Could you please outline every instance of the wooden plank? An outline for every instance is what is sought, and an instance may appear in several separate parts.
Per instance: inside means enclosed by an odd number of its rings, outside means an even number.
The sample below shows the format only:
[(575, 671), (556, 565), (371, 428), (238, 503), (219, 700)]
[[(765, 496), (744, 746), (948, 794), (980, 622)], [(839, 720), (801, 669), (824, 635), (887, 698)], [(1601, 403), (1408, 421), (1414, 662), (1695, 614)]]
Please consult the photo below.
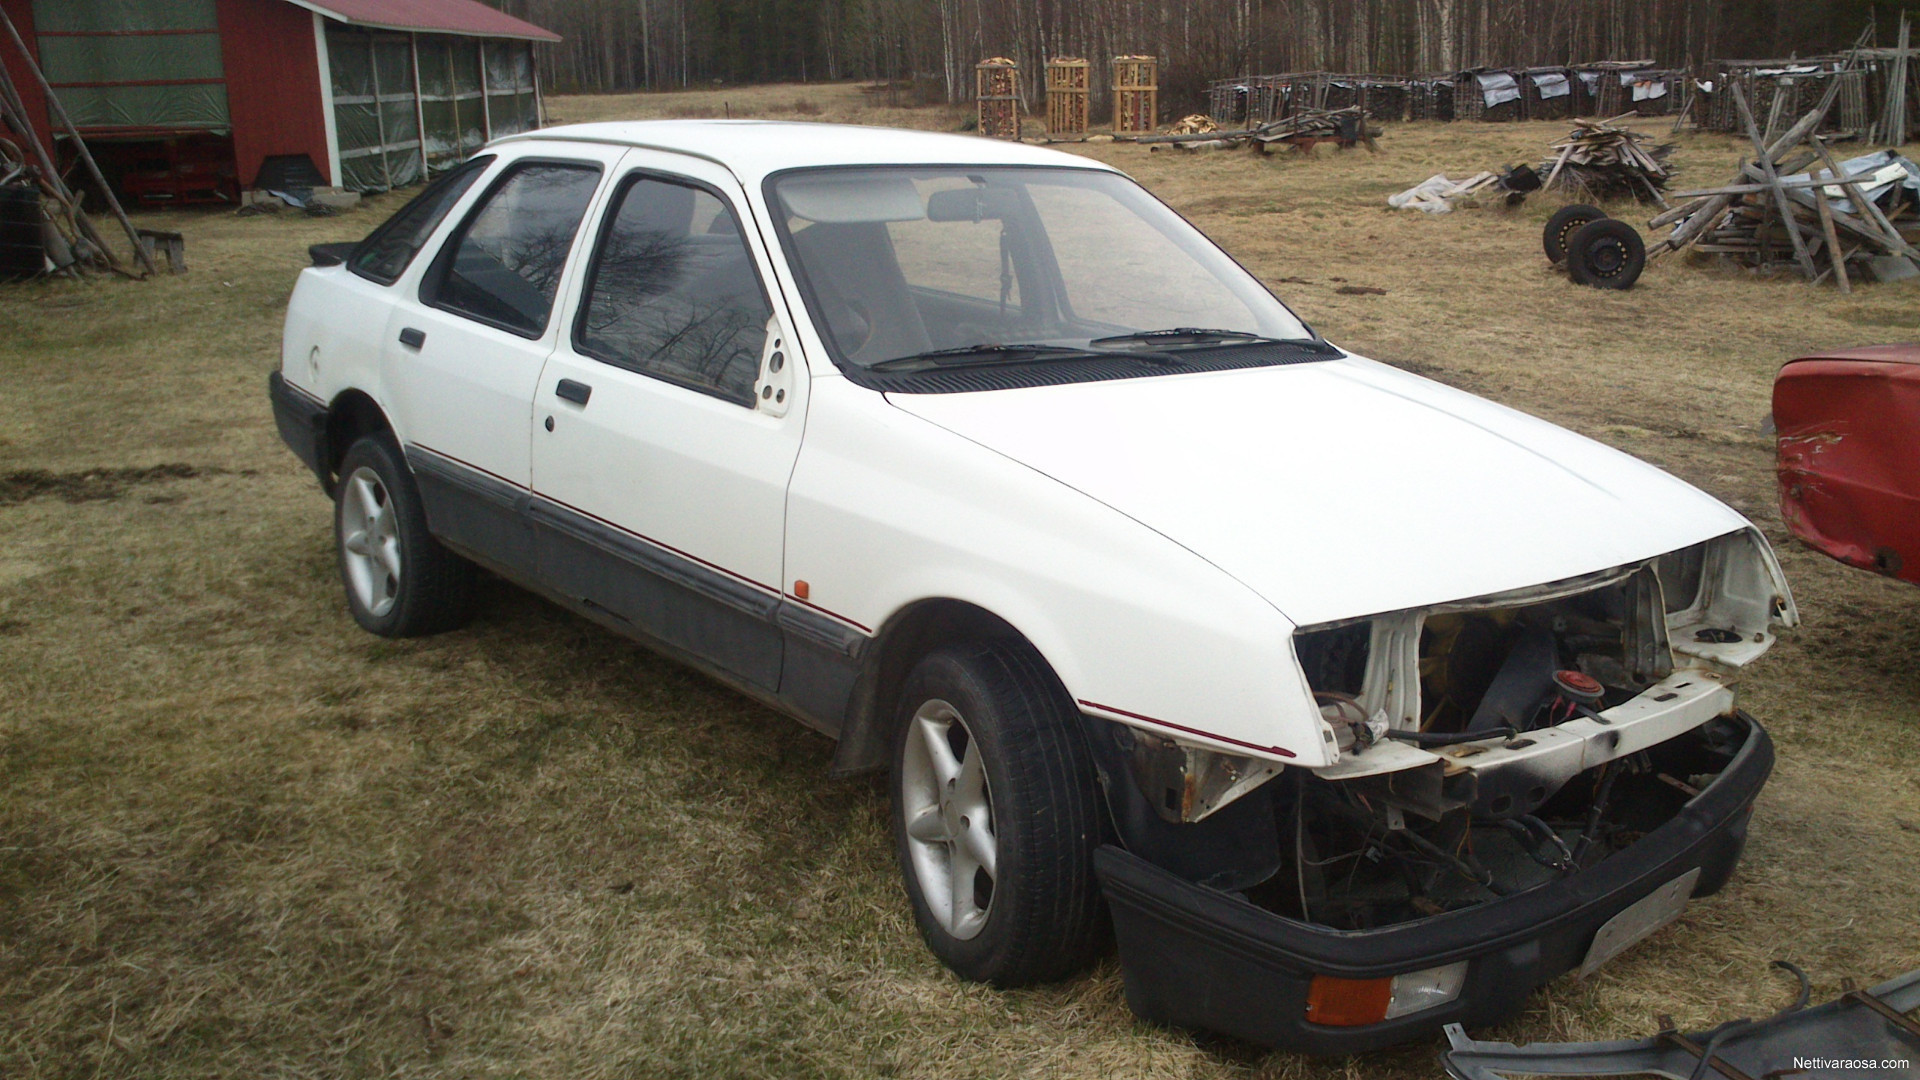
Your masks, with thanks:
[(1817, 272), (1800, 231), (1800, 227), (1791, 210), (1785, 190), (1778, 187), (1779, 179), (1773, 163), (1774, 156), (1764, 142), (1743, 91), (1736, 82), (1730, 88), (1754, 148), (1760, 156), (1760, 165), (1765, 173), (1781, 217), (1786, 226), (1796, 259), (1805, 277), (1810, 280), (1817, 276)]
[(1852, 290), (1845, 264), (1845, 255), (1842, 251), (1836, 231), (1833, 212), (1824, 193), (1816, 191), (1814, 197), (1827, 247), (1827, 252), (1836, 283), (1843, 294), (1850, 294)]

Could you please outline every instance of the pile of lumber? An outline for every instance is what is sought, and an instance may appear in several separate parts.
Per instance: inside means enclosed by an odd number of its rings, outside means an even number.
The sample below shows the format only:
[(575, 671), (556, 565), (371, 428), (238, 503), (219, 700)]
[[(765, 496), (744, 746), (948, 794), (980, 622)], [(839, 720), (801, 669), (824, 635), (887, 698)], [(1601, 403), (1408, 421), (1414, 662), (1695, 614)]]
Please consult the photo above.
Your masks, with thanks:
[(1378, 128), (1369, 125), (1365, 112), (1357, 106), (1333, 110), (1302, 110), (1290, 116), (1254, 127), (1230, 131), (1197, 131), (1139, 137), (1136, 141), (1159, 148), (1164, 146), (1193, 151), (1250, 148), (1262, 153), (1272, 153), (1276, 148), (1307, 150), (1322, 142), (1330, 142), (1343, 148), (1363, 144), (1370, 150), (1377, 150)]
[(1552, 146), (1558, 155), (1540, 167), (1550, 170), (1545, 186), (1550, 190), (1561, 190), (1586, 203), (1632, 197), (1639, 202), (1666, 205), (1662, 194), (1672, 176), (1666, 161), (1674, 147), (1670, 144), (1644, 148), (1648, 135), (1619, 126), (1620, 121), (1639, 115), (1632, 112), (1608, 121), (1574, 120), (1575, 127), (1565, 140)]
[(1765, 144), (1739, 83), (1729, 85), (1756, 156), (1724, 186), (1676, 194), (1690, 200), (1652, 219), (1650, 227), (1673, 226), (1668, 235), (1649, 249), (1651, 255), (1682, 250), (1729, 259), (1750, 268), (1769, 270), (1790, 265), (1815, 284), (1831, 276), (1843, 292), (1851, 292), (1851, 280), (1863, 273), (1884, 280), (1920, 273), (1920, 253), (1900, 228), (1920, 237), (1920, 209), (1902, 184), (1882, 184), (1872, 199), (1865, 189), (1877, 186), (1840, 166), (1816, 133), (1834, 97), (1832, 93), (1770, 145)]

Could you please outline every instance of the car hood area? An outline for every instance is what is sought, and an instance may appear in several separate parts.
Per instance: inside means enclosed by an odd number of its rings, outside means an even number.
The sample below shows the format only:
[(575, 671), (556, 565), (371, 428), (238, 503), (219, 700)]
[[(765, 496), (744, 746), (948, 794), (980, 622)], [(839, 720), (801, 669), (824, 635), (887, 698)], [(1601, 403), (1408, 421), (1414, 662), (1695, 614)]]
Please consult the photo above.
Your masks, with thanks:
[(976, 393), (887, 395), (893, 405), (1080, 491), (1190, 550), (1257, 592), (1298, 626), (1490, 595), (1636, 562), (1746, 527), (1746, 519), (1715, 499), (1642, 461), (1544, 421), (1373, 361), (1349, 357), (1294, 365)]

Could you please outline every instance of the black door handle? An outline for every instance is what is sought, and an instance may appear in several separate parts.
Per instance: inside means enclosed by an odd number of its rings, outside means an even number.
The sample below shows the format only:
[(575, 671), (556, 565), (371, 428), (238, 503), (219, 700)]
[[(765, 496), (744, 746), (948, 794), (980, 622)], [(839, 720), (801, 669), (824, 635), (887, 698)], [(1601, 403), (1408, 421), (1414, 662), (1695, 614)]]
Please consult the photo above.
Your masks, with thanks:
[(564, 378), (559, 380), (555, 390), (556, 396), (583, 406), (587, 404), (593, 389), (587, 384)]
[(398, 335), (400, 343), (409, 348), (417, 350), (423, 346), (426, 336), (425, 332), (414, 328), (403, 328)]

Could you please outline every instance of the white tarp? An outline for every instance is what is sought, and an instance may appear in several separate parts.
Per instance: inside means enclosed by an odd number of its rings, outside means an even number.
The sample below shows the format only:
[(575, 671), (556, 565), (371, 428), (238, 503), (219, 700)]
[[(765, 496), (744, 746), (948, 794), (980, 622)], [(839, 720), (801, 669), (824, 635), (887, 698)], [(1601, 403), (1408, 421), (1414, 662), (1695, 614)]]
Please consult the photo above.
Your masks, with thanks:
[[(1855, 183), (1869, 200), (1879, 203), (1887, 191), (1897, 184), (1920, 197), (1920, 165), (1890, 149), (1838, 162), (1841, 176)], [(1820, 189), (1802, 188), (1789, 189), (1788, 196), (1806, 205), (1813, 205), (1814, 191), (1819, 190), (1826, 195), (1833, 209), (1849, 214), (1859, 213), (1841, 185), (1837, 183)], [(1785, 182), (1801, 182), (1811, 179), (1830, 179), (1833, 175), (1824, 169), (1817, 174), (1804, 173), (1780, 177)]]
[(1598, 84), (1601, 76), (1599, 72), (1586, 71), (1578, 73), (1589, 95), (1598, 95)]
[(1501, 72), (1476, 73), (1476, 79), (1480, 87), (1486, 106), (1491, 108), (1504, 103), (1519, 100), (1521, 93), (1517, 81), (1511, 73)]
[(1570, 81), (1565, 73), (1554, 72), (1533, 72), (1529, 77), (1536, 87), (1542, 99), (1551, 99), (1570, 95), (1571, 91)]
[(1662, 98), (1668, 95), (1668, 86), (1664, 80), (1642, 80), (1633, 83), (1632, 94), (1632, 100), (1637, 101)]

